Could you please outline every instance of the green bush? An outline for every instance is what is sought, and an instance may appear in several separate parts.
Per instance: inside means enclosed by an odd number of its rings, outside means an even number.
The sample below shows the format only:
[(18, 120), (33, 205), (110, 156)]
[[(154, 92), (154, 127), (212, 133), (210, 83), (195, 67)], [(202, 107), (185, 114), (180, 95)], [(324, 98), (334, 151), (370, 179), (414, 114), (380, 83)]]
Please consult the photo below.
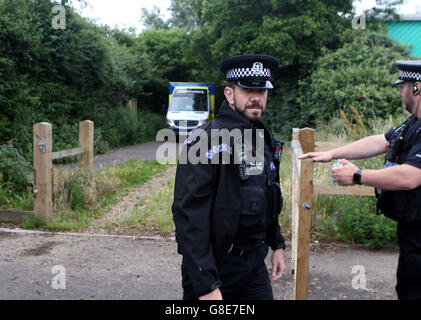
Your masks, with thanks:
[(165, 117), (161, 115), (154, 113), (145, 111), (147, 112), (139, 112), (138, 117), (139, 127), (141, 140), (137, 142), (139, 142), (155, 140), (157, 132), (165, 127)]
[(28, 189), (29, 181), (28, 176), (31, 170), (31, 166), (11, 143), (2, 146), (0, 146), (0, 183), (4, 189), (8, 190), (12, 192), (17, 192), (21, 193)]
[(106, 112), (106, 116), (107, 122), (103, 125), (102, 129), (102, 133), (104, 137), (105, 141), (109, 142), (110, 147), (118, 147), (135, 143), (139, 133), (138, 122), (135, 114), (133, 114), (128, 108), (120, 107), (119, 108), (111, 109)]
[(397, 94), (398, 90), (390, 84), (397, 79), (398, 71), (394, 64), (396, 60), (401, 60), (409, 59), (409, 54), (403, 46), (387, 38), (385, 33), (373, 32), (367, 30), (359, 31), (350, 30), (342, 36), (347, 40), (345, 45), (336, 51), (324, 50), (324, 55), (318, 59), (314, 71), (307, 79), (300, 81), (300, 89), (301, 93), (298, 101), (310, 121), (327, 121), (333, 116), (339, 116), (339, 110), (343, 110), (349, 117), (352, 113), (353, 106), (364, 119), (376, 117), (384, 118), (400, 112), (401, 101)]
[(104, 153), (110, 149), (110, 146), (108, 142), (104, 140), (103, 134), (101, 128), (95, 128), (94, 131), (94, 154), (102, 154)]
[(348, 243), (363, 244), (369, 244), (374, 248), (381, 248), (388, 244), (396, 241), (396, 222), (381, 215), (376, 214), (375, 197), (364, 197), (360, 196), (356, 197), (344, 196), (319, 196), (314, 204), (316, 213), (321, 208), (326, 212), (322, 218), (318, 215), (315, 216), (314, 227), (323, 240), (335, 240)]

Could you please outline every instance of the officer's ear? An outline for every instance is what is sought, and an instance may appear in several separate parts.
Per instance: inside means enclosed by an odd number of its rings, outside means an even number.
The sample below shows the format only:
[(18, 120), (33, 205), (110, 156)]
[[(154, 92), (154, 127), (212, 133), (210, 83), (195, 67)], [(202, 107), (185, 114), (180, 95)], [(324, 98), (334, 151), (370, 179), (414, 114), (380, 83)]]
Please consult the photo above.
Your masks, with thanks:
[(414, 82), (412, 90), (413, 95), (416, 96), (414, 95), (419, 95), (421, 91), (420, 90), (421, 86), (421, 82), (417, 81), (415, 82)]
[(233, 106), (234, 104), (234, 88), (228, 87), (227, 85), (224, 90), (224, 94), (230, 106)]

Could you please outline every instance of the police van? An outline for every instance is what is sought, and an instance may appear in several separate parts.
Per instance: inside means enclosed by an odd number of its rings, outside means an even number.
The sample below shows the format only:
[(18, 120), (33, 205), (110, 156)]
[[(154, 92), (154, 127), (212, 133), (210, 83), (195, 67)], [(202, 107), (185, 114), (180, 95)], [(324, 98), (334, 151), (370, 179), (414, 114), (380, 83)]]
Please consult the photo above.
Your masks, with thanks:
[(215, 89), (214, 84), (210, 83), (176, 82), (171, 82), (169, 86), (169, 105), (166, 117), (167, 127), (173, 130), (179, 136), (186, 136), (193, 130), (199, 127), (208, 121), (214, 119), (215, 111)]

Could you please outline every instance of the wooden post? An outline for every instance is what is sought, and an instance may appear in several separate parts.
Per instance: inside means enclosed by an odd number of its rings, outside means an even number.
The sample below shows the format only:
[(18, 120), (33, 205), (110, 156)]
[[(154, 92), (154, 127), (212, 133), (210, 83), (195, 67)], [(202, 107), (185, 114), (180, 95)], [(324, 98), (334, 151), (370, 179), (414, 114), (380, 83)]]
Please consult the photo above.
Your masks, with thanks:
[[(293, 156), (292, 159), (292, 174), (291, 197), (291, 235), (292, 233), (291, 242), (291, 266), (292, 274), (296, 275), (295, 274), (296, 266), (296, 258), (298, 230), (298, 223), (297, 223), (299, 215), (298, 202), (299, 198), (299, 184), (297, 170), (297, 163), (298, 159), (296, 159), (296, 155), (292, 149)], [(299, 129), (294, 127), (292, 141), (299, 141)]]
[(93, 156), (94, 140), (94, 122), (87, 120), (79, 123), (79, 147), (84, 146), (84, 152), (80, 158), (80, 166), (82, 169), (92, 173), (94, 170), (94, 160)]
[(52, 126), (48, 123), (36, 123), (33, 128), (34, 171), (34, 182), (35, 186), (38, 191), (34, 201), (34, 209), (36, 217), (48, 218), (52, 213)]
[(138, 105), (138, 100), (136, 99), (130, 99), (127, 104), (128, 104), (129, 109), (135, 114), (137, 114), (138, 108), (137, 103)]
[(314, 150), (315, 140), (314, 135), (315, 137), (315, 130), (310, 128), (304, 128), (299, 130), (299, 140), (302, 147), (303, 153), (313, 152)]
[[(308, 275), (309, 269), (310, 241), (310, 236), (313, 190), (313, 167), (314, 167), (312, 159), (305, 159), (301, 161), (301, 169), (299, 185), (300, 186), (299, 205), (298, 234), (296, 271), (295, 282), (295, 300), (306, 300), (307, 298)], [(310, 152), (314, 151), (314, 129), (305, 128), (305, 129), (300, 130), (299, 139), (304, 153)]]

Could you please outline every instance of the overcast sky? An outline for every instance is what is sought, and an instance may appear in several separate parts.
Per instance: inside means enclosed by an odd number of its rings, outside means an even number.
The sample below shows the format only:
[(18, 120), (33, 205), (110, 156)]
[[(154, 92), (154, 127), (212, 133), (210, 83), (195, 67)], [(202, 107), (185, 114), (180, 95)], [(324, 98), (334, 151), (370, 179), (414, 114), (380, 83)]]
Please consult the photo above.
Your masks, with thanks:
[[(170, 18), (170, 13), (168, 10), (172, 0), (157, 0), (153, 1), (149, 0), (87, 0), (89, 6), (82, 11), (82, 15), (96, 20), (97, 24), (105, 24), (114, 27), (125, 28), (134, 27), (139, 33), (143, 28), (140, 22), (141, 8), (152, 9), (154, 5), (159, 7), (165, 18)], [(405, 4), (400, 7), (398, 12), (402, 14), (421, 14), (421, 4), (420, 0), (405, 0)], [(357, 0), (353, 2), (357, 6), (356, 13), (360, 15), (363, 10), (368, 10), (374, 6), (376, 2), (375, 0)]]
[(105, 24), (111, 27), (119, 26), (119, 29), (133, 27), (139, 32), (144, 28), (140, 22), (141, 12), (141, 8), (145, 8), (152, 10), (154, 6), (159, 7), (165, 19), (170, 18), (170, 13), (168, 10), (172, 0), (157, 0), (153, 1), (149, 0), (87, 0), (88, 5), (89, 6), (82, 11), (82, 16), (88, 17), (96, 20), (97, 24)]

